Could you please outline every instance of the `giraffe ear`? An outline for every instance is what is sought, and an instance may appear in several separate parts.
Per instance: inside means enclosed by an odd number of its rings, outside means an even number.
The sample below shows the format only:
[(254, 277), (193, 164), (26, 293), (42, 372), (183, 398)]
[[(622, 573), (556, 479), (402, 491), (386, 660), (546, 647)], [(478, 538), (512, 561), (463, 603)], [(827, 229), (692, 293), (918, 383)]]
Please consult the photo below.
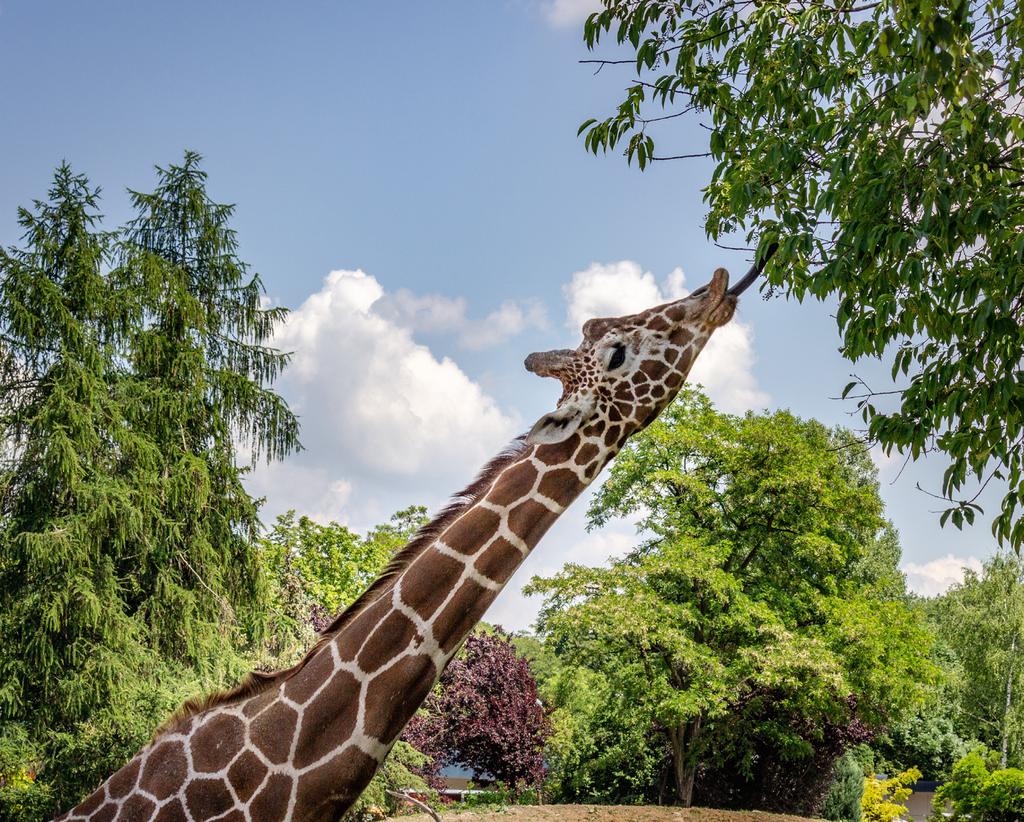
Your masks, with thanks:
[(576, 403), (566, 403), (555, 410), (541, 417), (533, 427), (527, 436), (527, 443), (532, 444), (550, 444), (560, 442), (566, 439), (579, 429), (587, 416), (587, 409)]

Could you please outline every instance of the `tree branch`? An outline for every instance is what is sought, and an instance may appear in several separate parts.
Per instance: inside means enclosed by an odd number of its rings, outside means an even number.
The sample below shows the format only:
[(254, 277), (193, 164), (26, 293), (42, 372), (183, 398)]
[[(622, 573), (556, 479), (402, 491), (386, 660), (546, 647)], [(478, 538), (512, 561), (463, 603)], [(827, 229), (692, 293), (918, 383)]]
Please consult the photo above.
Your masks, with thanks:
[(425, 803), (404, 792), (395, 791), (390, 789), (386, 789), (386, 793), (394, 798), (407, 801), (420, 809), (431, 817), (436, 822), (442, 822), (442, 818), (435, 810)]

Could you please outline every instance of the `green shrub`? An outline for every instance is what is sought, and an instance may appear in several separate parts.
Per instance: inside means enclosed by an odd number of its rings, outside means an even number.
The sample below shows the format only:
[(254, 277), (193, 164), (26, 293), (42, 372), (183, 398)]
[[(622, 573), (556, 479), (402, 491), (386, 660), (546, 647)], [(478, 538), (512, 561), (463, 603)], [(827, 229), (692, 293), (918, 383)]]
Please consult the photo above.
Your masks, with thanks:
[(989, 777), (989, 771), (981, 750), (973, 750), (954, 765), (951, 778), (937, 791), (933, 806), (938, 810), (945, 807), (946, 802), (952, 802), (954, 814), (968, 814), (975, 810), (974, 805)]
[(978, 797), (977, 805), (985, 822), (1019, 822), (1024, 816), (1024, 771), (1014, 768), (992, 772)]
[(31, 822), (50, 817), (54, 811), (55, 803), (52, 788), (45, 782), (37, 781), (36, 775), (41, 757), (40, 751), (22, 725), (8, 722), (0, 731), (0, 818), (6, 822)]
[(453, 803), (447, 808), (446, 813), (456, 814), (464, 810), (483, 810), (487, 809), (496, 810), (516, 805), (527, 806), (535, 806), (540, 804), (540, 798), (538, 792), (534, 789), (527, 789), (518, 791), (513, 787), (501, 782), (496, 782), (488, 788), (465, 794), (461, 801)]
[(462, 800), (455, 805), (452, 809), (473, 809), (502, 807), (519, 804), (517, 796), (512, 788), (499, 781), (489, 788), (465, 794)]
[(8, 822), (37, 822), (41, 819), (49, 819), (54, 811), (54, 802), (52, 788), (45, 783), (30, 781), (19, 784), (6, 784), (0, 787), (0, 818)]
[(906, 811), (904, 803), (912, 793), (909, 786), (921, 777), (921, 773), (916, 767), (912, 767), (890, 778), (884, 779), (874, 775), (866, 776), (864, 780), (864, 790), (861, 801), (863, 822), (894, 822), (904, 818)]
[(836, 762), (831, 783), (820, 812), (823, 818), (837, 822), (860, 822), (862, 814), (861, 809), (861, 802), (864, 786), (864, 773), (853, 753), (848, 752)]
[(952, 820), (970, 819), (974, 822), (1019, 822), (1024, 816), (1024, 771), (1014, 768), (996, 769), (993, 756), (983, 749), (976, 749), (963, 758), (954, 766), (952, 778), (937, 791), (933, 806), (933, 818), (941, 821), (947, 802), (952, 805)]

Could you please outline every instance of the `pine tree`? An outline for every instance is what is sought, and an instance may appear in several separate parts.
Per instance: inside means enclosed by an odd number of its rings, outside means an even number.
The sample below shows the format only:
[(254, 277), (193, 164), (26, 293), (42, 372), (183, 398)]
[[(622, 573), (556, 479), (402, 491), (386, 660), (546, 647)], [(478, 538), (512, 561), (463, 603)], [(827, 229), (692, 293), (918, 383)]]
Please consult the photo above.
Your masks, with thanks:
[(864, 772), (852, 754), (848, 753), (836, 761), (833, 771), (832, 781), (820, 811), (823, 818), (837, 822), (861, 822), (861, 801), (864, 790)]
[(31, 738), (41, 759), (15, 763), (38, 774), (39, 800), (66, 806), (145, 741), (146, 736), (186, 695), (237, 680), (246, 667), (244, 641), (258, 638), (265, 626), (264, 583), (256, 561), (257, 504), (242, 486), (245, 459), (277, 458), (297, 447), (297, 422), (282, 399), (268, 388), (288, 358), (266, 345), (284, 309), (262, 309), (262, 284), (237, 257), (237, 241), (228, 223), (233, 209), (210, 201), (197, 155), (187, 153), (184, 165), (161, 170), (153, 194), (131, 193), (138, 216), (116, 235), (100, 231), (99, 192), (65, 163), (57, 169), (47, 199), (17, 213), (23, 236), (19, 246), (0, 250), (0, 747)]
[(136, 537), (139, 519), (131, 486), (114, 469), (120, 453), (132, 451), (131, 436), (108, 384), (116, 368), (110, 344), (124, 322), (123, 305), (102, 273), (112, 239), (98, 230), (98, 191), (65, 163), (56, 170), (47, 200), (19, 210), (23, 247), (0, 251), (0, 555), (0, 718), (26, 720), (39, 729), (74, 721), (102, 700), (138, 655), (137, 632), (121, 606), (119, 571)]
[(198, 153), (186, 152), (183, 163), (157, 169), (157, 185), (153, 193), (130, 192), (136, 215), (125, 229), (115, 281), (138, 298), (144, 314), (131, 332), (126, 351), (132, 375), (121, 385), (129, 426), (155, 446), (151, 462), (131, 467), (145, 498), (139, 552), (126, 572), (129, 606), (144, 619), (156, 650), (200, 666), (222, 657), (221, 651), (259, 630), (260, 573), (253, 539), (258, 526), (257, 504), (243, 488), (240, 457), (276, 459), (299, 447), (297, 421), (282, 398), (267, 387), (287, 363), (287, 355), (267, 346), (276, 324), (284, 318), (285, 309), (262, 306), (262, 283), (239, 258), (236, 234), (228, 225), (235, 207), (210, 200)]

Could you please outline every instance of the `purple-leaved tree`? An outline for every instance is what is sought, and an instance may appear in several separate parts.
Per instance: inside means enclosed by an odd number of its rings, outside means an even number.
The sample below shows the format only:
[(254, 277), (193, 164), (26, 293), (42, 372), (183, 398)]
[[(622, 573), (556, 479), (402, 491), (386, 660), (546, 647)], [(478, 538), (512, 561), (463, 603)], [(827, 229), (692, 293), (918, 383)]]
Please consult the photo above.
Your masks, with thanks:
[(526, 659), (518, 655), (507, 634), (498, 629), (493, 633), (476, 633), (468, 638), (464, 648), (443, 674), (438, 686), (406, 729), (404, 739), (433, 758), (433, 772), (426, 775), (436, 786), (440, 770), (447, 765), (460, 764), (472, 770), (477, 777), (487, 774), (516, 790), (541, 784), (544, 774), (543, 748), (551, 733), (551, 727), (538, 697), (537, 685)]

